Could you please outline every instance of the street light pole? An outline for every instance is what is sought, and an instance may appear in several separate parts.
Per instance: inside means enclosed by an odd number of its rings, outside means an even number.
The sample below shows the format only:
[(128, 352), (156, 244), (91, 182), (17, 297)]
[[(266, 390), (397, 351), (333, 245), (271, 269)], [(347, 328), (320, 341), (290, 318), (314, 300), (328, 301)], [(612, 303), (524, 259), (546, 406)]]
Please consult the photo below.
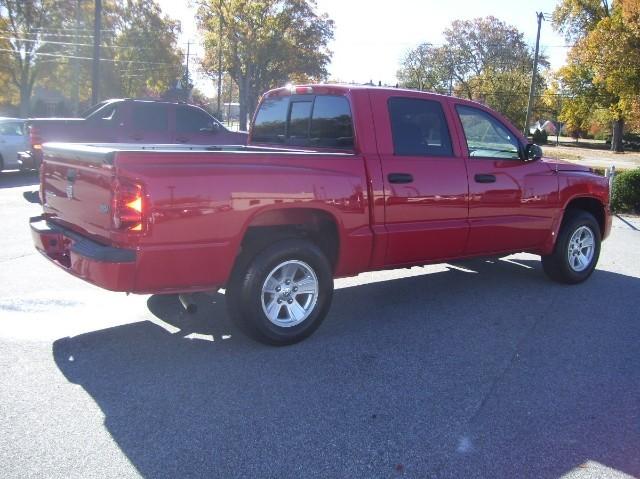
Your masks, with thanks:
[(544, 18), (544, 13), (538, 11), (537, 16), (537, 20), (538, 24), (534, 59), (531, 83), (530, 88), (527, 110), (525, 122), (523, 130), (524, 135), (528, 137), (529, 131), (529, 124), (534, 102), (535, 94), (537, 70), (539, 54), (539, 45), (541, 29), (541, 25)]

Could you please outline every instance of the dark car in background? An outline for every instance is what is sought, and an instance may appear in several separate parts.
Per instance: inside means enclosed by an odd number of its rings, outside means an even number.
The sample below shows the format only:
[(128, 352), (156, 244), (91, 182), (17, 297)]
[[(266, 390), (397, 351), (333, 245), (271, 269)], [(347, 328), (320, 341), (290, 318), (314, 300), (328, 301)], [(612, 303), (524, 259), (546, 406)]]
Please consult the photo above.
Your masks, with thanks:
[(46, 142), (96, 142), (103, 143), (225, 145), (246, 145), (248, 133), (231, 131), (226, 128), (216, 119), (200, 107), (184, 103), (130, 99), (112, 99), (97, 104), (86, 112), (81, 118), (51, 118), (31, 119), (27, 121), (27, 129), (29, 136), (29, 150), (20, 153), (18, 161), (21, 169), (37, 169), (42, 162), (42, 144)]

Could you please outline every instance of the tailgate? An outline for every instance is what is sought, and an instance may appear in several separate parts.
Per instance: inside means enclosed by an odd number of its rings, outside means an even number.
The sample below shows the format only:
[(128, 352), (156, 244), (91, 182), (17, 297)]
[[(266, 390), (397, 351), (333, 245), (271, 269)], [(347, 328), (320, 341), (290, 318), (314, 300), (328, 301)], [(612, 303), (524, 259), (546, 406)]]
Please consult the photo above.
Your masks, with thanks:
[(87, 235), (99, 241), (108, 242), (112, 227), (111, 206), (113, 200), (112, 187), (115, 175), (113, 164), (113, 151), (106, 148), (88, 148), (82, 145), (66, 144), (45, 144), (43, 148), (44, 155), (41, 170), (41, 193), (45, 217), (76, 231)]

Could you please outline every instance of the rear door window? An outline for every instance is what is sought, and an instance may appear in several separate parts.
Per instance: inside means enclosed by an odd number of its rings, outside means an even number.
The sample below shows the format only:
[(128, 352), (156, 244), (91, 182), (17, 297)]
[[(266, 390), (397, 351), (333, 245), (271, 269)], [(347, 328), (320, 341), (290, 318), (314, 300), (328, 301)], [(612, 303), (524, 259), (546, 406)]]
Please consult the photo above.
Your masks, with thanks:
[(133, 104), (133, 126), (135, 130), (147, 131), (164, 132), (168, 131), (168, 107), (166, 104), (149, 102), (137, 102)]
[(391, 124), (395, 156), (439, 156), (444, 157), (453, 156), (450, 134), (441, 104), (437, 101), (403, 97), (389, 98), (388, 105)]

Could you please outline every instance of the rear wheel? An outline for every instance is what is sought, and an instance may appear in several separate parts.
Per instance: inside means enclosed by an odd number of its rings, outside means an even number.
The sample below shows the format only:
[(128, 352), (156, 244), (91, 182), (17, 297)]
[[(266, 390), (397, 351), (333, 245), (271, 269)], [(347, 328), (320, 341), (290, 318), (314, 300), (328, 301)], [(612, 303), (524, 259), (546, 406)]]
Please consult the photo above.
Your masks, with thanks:
[(317, 329), (326, 315), (331, 303), (333, 291), (333, 280), (331, 267), (326, 257), (318, 247), (310, 242), (297, 239), (288, 239), (276, 243), (260, 252), (248, 261), (239, 260), (239, 265), (232, 278), (227, 290), (227, 302), (231, 317), (246, 334), (261, 342), (274, 345), (283, 345), (292, 344), (306, 338)]
[(553, 280), (569, 284), (576, 284), (584, 281), (594, 272), (600, 253), (601, 240), (599, 226), (593, 215), (585, 211), (577, 210), (567, 212), (555, 245), (554, 252), (550, 255), (542, 257), (542, 263), (545, 273)]

